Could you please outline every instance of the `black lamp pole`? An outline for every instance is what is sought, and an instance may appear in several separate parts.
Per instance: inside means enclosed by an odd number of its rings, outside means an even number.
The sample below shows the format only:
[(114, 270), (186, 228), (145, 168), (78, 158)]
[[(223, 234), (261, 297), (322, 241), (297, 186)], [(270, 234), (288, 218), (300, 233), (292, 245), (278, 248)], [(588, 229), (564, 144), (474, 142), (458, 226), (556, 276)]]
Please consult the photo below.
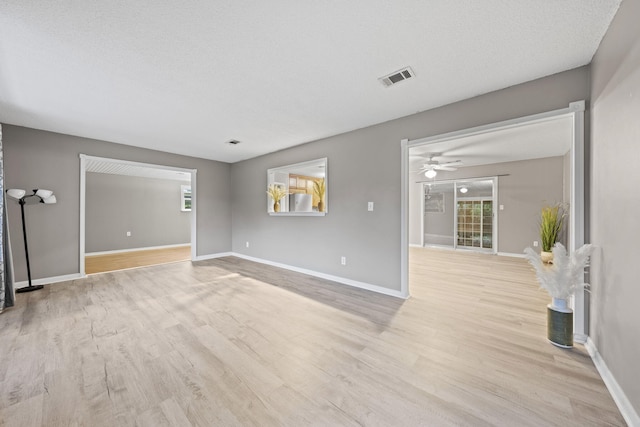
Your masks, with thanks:
[(29, 286), (21, 288), (16, 289), (16, 293), (21, 293), (35, 291), (43, 288), (43, 285), (32, 285), (30, 267), (27, 238), (26, 226), (24, 209), (25, 201), (25, 197), (19, 198), (19, 203), (21, 208), (22, 224), (24, 243), (28, 280)]

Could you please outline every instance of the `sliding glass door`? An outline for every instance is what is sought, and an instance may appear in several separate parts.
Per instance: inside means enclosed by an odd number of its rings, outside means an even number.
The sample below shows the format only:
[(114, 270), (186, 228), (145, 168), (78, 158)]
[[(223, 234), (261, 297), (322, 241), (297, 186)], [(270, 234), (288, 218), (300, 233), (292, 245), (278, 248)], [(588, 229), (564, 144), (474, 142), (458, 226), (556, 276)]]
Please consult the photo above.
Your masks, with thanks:
[(497, 202), (497, 178), (486, 178), (482, 179), (457, 180), (423, 183), (423, 246), (469, 249), (496, 253), (497, 249), (497, 218), (494, 208)]

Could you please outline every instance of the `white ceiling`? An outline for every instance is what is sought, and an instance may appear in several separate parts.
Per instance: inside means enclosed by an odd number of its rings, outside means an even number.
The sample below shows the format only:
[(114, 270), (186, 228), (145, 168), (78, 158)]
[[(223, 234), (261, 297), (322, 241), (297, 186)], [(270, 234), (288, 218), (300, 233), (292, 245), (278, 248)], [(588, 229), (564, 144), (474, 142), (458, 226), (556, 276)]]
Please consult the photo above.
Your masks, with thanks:
[(565, 155), (571, 148), (573, 128), (573, 121), (571, 115), (566, 115), (477, 134), (410, 148), (410, 166), (412, 170), (417, 170), (427, 161), (430, 154), (440, 154), (433, 159), (441, 163), (456, 161), (462, 161), (464, 167), (507, 162), (550, 157)]
[[(620, 0), (466, 0), (444, 1), (404, 0), (303, 1), (285, 0), (259, 1), (83, 0), (32, 1), (2, 0), (0, 7), (0, 122), (229, 162), (235, 162), (302, 143), (375, 124), (573, 68), (589, 63), (620, 4)], [(417, 77), (387, 88), (376, 79), (405, 66), (411, 66)], [(226, 143), (230, 138), (242, 141), (236, 147)]]
[(150, 165), (139, 164), (125, 161), (109, 160), (105, 160), (94, 158), (87, 158), (85, 162), (85, 172), (119, 175), (133, 176), (140, 177), (188, 182), (190, 183), (192, 175), (188, 172)]

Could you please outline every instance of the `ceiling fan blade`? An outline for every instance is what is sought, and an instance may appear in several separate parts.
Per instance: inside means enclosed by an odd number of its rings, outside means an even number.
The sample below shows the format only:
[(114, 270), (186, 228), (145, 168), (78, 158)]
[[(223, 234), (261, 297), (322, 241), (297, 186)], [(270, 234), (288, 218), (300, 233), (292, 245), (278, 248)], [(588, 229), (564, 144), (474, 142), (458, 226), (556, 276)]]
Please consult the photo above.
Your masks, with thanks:
[(437, 165), (433, 168), (437, 170), (449, 171), (453, 171), (457, 170), (457, 168), (446, 165)]
[(440, 165), (445, 166), (462, 166), (463, 164), (464, 163), (460, 160), (454, 160), (456, 161), (452, 161), (440, 163)]

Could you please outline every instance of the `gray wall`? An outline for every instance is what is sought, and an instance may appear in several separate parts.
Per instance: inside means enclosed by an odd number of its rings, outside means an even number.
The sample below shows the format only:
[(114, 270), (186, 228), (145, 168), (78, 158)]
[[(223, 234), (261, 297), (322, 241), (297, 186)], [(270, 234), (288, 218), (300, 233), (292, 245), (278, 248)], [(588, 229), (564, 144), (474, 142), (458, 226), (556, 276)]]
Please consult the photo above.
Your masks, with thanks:
[[(526, 247), (532, 246), (534, 241), (540, 241), (538, 224), (541, 206), (564, 202), (563, 191), (564, 157), (547, 158), (460, 168), (456, 171), (447, 172), (443, 171), (438, 172), (438, 179), (443, 180), (502, 175), (498, 180), (498, 205), (504, 205), (504, 210), (500, 211), (496, 208), (498, 215), (498, 252), (522, 255)], [(419, 245), (421, 213), (420, 197), (421, 185), (417, 182), (425, 179), (412, 179), (410, 183), (411, 212), (409, 221), (410, 243)], [(453, 223), (451, 214), (451, 227)], [(453, 209), (452, 202), (450, 208)]]
[[(190, 182), (99, 173), (86, 173), (86, 228), (85, 249), (86, 253), (179, 244), (187, 244), (191, 241), (190, 228), (191, 212), (181, 211), (181, 185), (189, 185)], [(131, 231), (131, 236), (126, 236), (126, 231)]]
[[(206, 255), (229, 251), (231, 239), (229, 164), (66, 135), (3, 124), (6, 187), (28, 189), (42, 187), (54, 190), (58, 201), (55, 205), (28, 206), (26, 212), (29, 235), (29, 243), (32, 277), (37, 278), (60, 276), (79, 272), (79, 197), (80, 153), (96, 156), (193, 169), (197, 169), (197, 255)], [(18, 204), (10, 203), (8, 207), (11, 237), (17, 281), (27, 280)]]
[[(576, 69), (381, 124), (306, 144), (232, 165), (233, 250), (240, 253), (377, 285), (394, 290), (400, 290), (400, 141), (404, 138), (415, 139), (566, 107), (571, 102), (589, 98), (589, 68)], [(328, 184), (329, 212), (326, 217), (271, 217), (266, 214), (266, 169), (328, 156)], [(375, 201), (375, 212), (367, 212), (367, 201)], [(347, 266), (340, 266), (340, 256), (347, 256)], [(250, 241), (250, 248), (245, 247), (245, 241)]]
[(640, 414), (640, 369), (637, 364), (640, 359), (640, 288), (639, 284), (640, 268), (639, 222), (640, 200), (637, 187), (640, 182), (640, 169), (637, 164), (640, 157), (640, 32), (638, 21), (640, 14), (640, 1), (623, 1), (592, 63), (591, 179), (590, 228), (591, 241), (598, 248), (592, 259), (592, 291), (590, 335), (610, 370), (634, 407), (636, 414)]

